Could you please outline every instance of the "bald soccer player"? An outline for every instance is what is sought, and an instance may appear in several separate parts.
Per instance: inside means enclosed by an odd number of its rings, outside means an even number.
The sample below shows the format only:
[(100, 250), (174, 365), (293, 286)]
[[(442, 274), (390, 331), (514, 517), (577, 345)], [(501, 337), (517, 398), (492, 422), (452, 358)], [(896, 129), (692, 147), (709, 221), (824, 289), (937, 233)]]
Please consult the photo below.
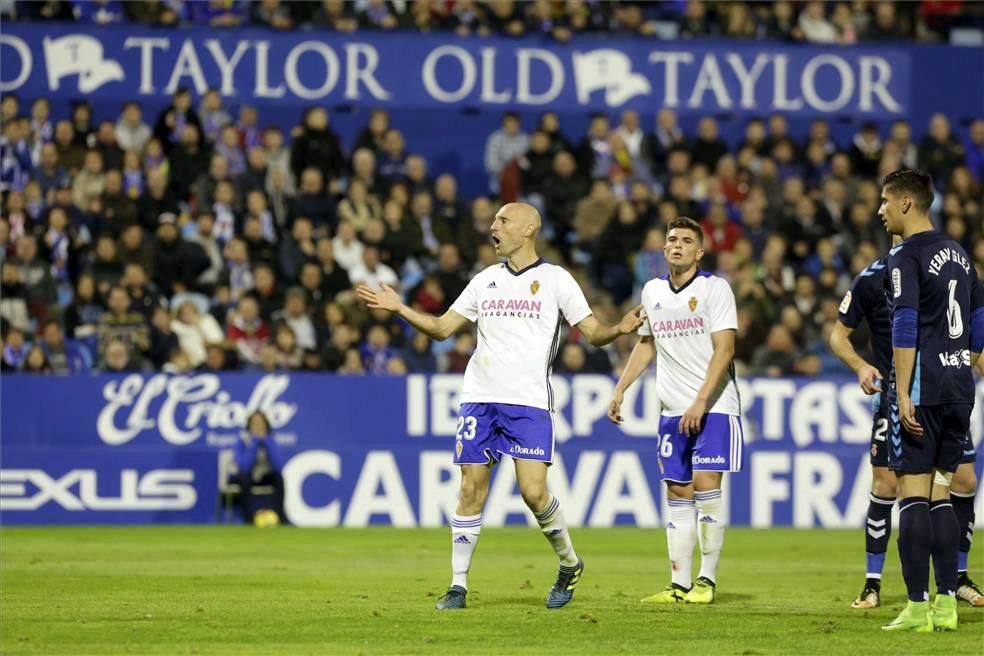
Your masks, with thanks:
[(641, 305), (627, 313), (617, 325), (603, 325), (595, 318), (579, 286), (569, 272), (538, 257), (534, 246), (542, 224), (538, 211), (529, 204), (508, 203), (499, 210), (491, 226), (491, 237), (498, 255), (506, 260), (478, 273), (447, 312), (440, 317), (416, 311), (403, 303), (397, 292), (383, 284), (380, 292), (360, 285), (357, 292), (370, 308), (394, 312), (430, 338), (443, 341), (470, 322), (478, 322), (477, 347), (467, 365), (461, 395), (453, 463), (460, 466), (462, 475), (456, 512), (451, 522), (452, 584), (437, 604), (438, 609), (461, 609), (466, 607), (467, 577), (481, 530), (483, 508), (488, 492), (491, 470), (505, 454), (513, 459), (521, 494), (560, 561), (559, 573), (546, 599), (546, 608), (559, 609), (571, 600), (584, 568), (583, 560), (576, 554), (559, 502), (549, 493), (546, 481), (554, 450), (554, 397), (550, 381), (551, 365), (559, 347), (561, 319), (580, 330), (596, 347), (607, 344), (622, 335), (634, 334), (642, 323)]

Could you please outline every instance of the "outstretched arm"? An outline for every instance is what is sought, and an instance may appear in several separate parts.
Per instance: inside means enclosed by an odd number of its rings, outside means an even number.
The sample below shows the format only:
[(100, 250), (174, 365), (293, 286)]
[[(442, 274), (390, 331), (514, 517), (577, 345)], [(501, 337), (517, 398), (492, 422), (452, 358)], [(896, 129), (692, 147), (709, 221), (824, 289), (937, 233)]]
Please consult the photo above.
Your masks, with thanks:
[(417, 311), (403, 303), (395, 290), (385, 284), (381, 284), (381, 291), (375, 291), (364, 285), (360, 285), (356, 290), (357, 295), (365, 302), (370, 309), (381, 309), (396, 313), (419, 331), (436, 340), (441, 341), (446, 339), (467, 323), (468, 319), (450, 309), (440, 317)]
[(592, 314), (586, 317), (575, 326), (584, 334), (593, 346), (603, 346), (613, 341), (620, 336), (635, 333), (645, 320), (642, 314), (643, 306), (640, 304), (624, 316), (617, 324), (611, 325), (602, 324)]

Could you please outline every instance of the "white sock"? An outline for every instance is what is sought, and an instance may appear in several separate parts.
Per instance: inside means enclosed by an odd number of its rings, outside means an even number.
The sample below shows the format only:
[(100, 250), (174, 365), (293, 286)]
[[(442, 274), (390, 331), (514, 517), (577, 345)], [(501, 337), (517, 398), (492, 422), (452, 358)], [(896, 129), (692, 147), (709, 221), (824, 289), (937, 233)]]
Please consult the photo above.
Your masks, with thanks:
[(689, 590), (692, 585), (692, 568), (693, 552), (697, 542), (697, 527), (693, 499), (668, 499), (670, 519), (666, 527), (668, 550), (669, 557), (671, 561), (671, 582)]
[(561, 565), (572, 567), (577, 564), (578, 558), (574, 550), (564, 516), (560, 508), (559, 500), (552, 496), (545, 509), (534, 514), (543, 533), (559, 558)]
[(702, 555), (699, 576), (704, 577), (716, 583), (716, 572), (723, 544), (726, 524), (722, 515), (722, 504), (721, 489), (694, 493), (697, 512), (698, 535)]
[(475, 549), (477, 545), (481, 528), (481, 514), (466, 516), (455, 514), (451, 521), (452, 545), (452, 586), (460, 586), (467, 589), (467, 576)]

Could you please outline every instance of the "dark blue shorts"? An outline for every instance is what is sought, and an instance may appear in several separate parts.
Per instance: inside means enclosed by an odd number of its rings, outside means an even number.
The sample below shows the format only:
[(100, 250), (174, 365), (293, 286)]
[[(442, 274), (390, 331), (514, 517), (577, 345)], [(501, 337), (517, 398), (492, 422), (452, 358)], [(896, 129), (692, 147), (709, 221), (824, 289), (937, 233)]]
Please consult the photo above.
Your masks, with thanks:
[(916, 419), (924, 431), (923, 436), (914, 436), (907, 431), (898, 419), (898, 407), (893, 403), (891, 412), (888, 466), (894, 471), (902, 473), (929, 473), (937, 469), (953, 473), (960, 464), (975, 461), (975, 451), (970, 435), (970, 419), (973, 406), (969, 403), (928, 406), (915, 406)]
[(709, 413), (704, 415), (699, 434), (688, 436), (679, 431), (680, 416), (661, 416), (659, 424), (660, 444), (658, 462), (663, 480), (682, 483), (692, 483), (694, 470), (706, 471), (736, 472), (742, 470), (743, 432), (740, 417), (718, 413)]
[(457, 426), (454, 461), (456, 465), (471, 464), (487, 464), (500, 461), (502, 454), (518, 459), (552, 462), (554, 447), (554, 432), (552, 415), (548, 410), (527, 406), (498, 403), (465, 403), (460, 406)]
[(889, 416), (889, 403), (878, 393), (872, 400), (873, 418), (870, 446), (870, 464), (874, 467), (888, 467), (888, 452)]

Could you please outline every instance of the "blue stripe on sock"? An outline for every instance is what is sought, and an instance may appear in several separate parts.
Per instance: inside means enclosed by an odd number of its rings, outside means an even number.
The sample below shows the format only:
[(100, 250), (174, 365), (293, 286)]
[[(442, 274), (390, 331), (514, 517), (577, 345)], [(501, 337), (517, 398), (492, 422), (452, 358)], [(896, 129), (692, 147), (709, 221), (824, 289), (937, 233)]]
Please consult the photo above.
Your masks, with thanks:
[(866, 574), (869, 575), (876, 574), (881, 575), (884, 565), (886, 554), (884, 553), (866, 553)]
[(968, 559), (969, 553), (965, 551), (959, 551), (958, 554), (958, 572), (966, 572), (968, 569)]

